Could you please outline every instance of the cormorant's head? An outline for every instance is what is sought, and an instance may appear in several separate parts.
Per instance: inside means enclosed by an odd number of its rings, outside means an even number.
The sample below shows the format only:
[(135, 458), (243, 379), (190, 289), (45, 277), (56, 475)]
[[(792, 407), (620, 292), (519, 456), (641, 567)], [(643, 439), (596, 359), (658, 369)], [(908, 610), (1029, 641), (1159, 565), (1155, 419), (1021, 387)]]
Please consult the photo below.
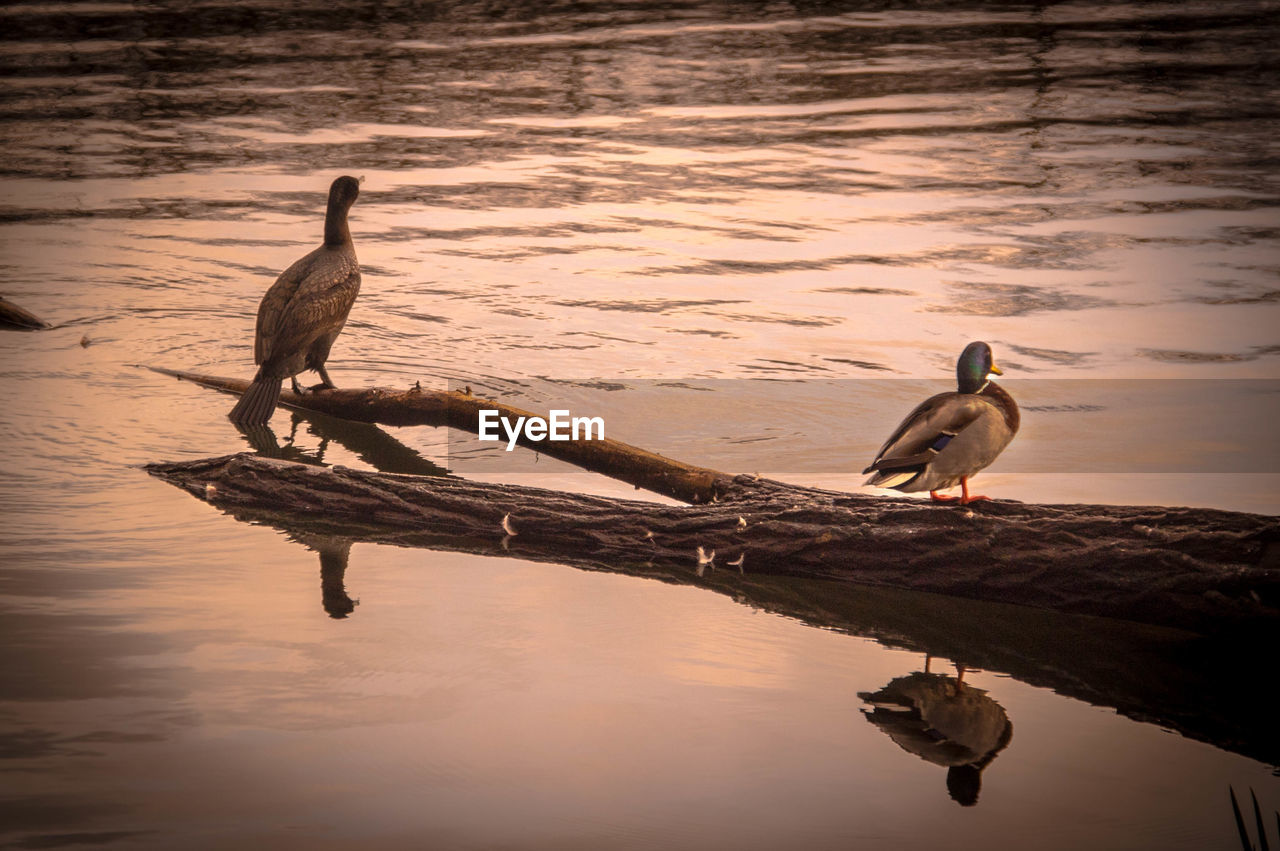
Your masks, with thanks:
[(345, 210), (350, 208), (359, 195), (359, 182), (356, 178), (349, 176), (343, 176), (338, 178), (332, 183), (329, 195), (329, 204), (338, 206)]
[(986, 342), (972, 342), (964, 349), (957, 363), (957, 375), (959, 391), (963, 393), (977, 393), (984, 387), (990, 374), (1002, 375), (1000, 368), (995, 365), (990, 347)]

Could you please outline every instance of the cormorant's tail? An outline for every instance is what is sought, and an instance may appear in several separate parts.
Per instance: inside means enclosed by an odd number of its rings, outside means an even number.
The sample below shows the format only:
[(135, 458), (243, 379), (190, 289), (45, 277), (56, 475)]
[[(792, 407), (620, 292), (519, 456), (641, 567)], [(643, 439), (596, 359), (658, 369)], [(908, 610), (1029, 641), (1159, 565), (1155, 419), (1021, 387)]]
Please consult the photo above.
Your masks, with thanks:
[(282, 379), (266, 377), (259, 374), (243, 394), (228, 416), (232, 421), (242, 425), (251, 426), (264, 425), (268, 423), (276, 407), (281, 390)]

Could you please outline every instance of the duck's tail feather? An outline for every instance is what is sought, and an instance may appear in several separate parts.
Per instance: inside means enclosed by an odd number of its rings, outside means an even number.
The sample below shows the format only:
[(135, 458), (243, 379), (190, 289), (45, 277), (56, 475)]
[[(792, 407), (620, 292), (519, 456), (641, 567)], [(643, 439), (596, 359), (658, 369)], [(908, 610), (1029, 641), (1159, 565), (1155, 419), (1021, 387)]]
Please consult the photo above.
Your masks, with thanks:
[(862, 472), (872, 474), (863, 485), (874, 485), (886, 488), (896, 488), (906, 484), (919, 475), (938, 452), (930, 449), (915, 455), (898, 458), (879, 459)]
[(911, 471), (892, 473), (878, 472), (868, 478), (863, 484), (878, 486), (884, 488), (899, 488), (917, 477), (921, 471), (915, 470)]
[(259, 374), (243, 394), (228, 416), (231, 420), (241, 425), (258, 426), (268, 423), (276, 407), (281, 390), (282, 379), (266, 377)]

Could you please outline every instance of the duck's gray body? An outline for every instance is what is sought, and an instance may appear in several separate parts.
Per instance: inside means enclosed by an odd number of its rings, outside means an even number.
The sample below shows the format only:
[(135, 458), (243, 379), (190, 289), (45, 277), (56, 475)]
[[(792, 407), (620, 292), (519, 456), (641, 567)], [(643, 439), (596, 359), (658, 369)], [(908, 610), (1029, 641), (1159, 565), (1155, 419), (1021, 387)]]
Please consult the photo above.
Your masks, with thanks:
[(253, 426), (266, 424), (275, 408), (282, 382), (310, 368), (320, 375), (323, 387), (333, 387), (324, 366), (332, 346), (344, 326), (360, 287), (361, 275), (347, 223), (347, 212), (358, 195), (358, 182), (352, 177), (339, 177), (331, 186), (325, 224), (325, 242), (286, 269), (264, 295), (258, 311), (255, 340), (255, 361), (260, 367), (250, 387), (229, 415), (233, 422)]
[(960, 484), (964, 490), (963, 503), (983, 497), (969, 497), (967, 479), (992, 463), (1010, 442), (1018, 430), (1021, 419), (1017, 405), (1007, 392), (989, 380), (989, 374), (1001, 374), (986, 343), (976, 341), (965, 348), (957, 363), (958, 390), (930, 397), (910, 413), (881, 448), (874, 461), (862, 472), (873, 474), (864, 483), (911, 493), (929, 491), (938, 502), (953, 499), (939, 496), (934, 492)]
[(875, 460), (864, 472), (872, 473), (865, 484), (891, 488), (908, 493), (940, 490), (952, 487), (990, 465), (1013, 439), (1020, 422), (1016, 404), (1006, 391), (993, 383), (988, 383), (979, 393), (948, 392), (933, 396), (912, 411), (878, 453)]

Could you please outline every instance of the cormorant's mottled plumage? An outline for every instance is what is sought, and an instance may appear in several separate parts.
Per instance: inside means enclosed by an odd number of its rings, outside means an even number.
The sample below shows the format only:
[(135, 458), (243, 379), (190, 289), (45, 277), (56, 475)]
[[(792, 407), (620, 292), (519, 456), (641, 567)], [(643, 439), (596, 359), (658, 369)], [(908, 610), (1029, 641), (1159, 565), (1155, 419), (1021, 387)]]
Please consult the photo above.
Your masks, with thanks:
[(335, 180), (330, 188), (323, 244), (287, 268), (266, 293), (259, 307), (255, 343), (255, 362), (260, 366), (253, 382), (230, 413), (230, 419), (244, 426), (266, 425), (275, 409), (283, 379), (290, 378), (297, 393), (296, 375), (308, 368), (317, 371), (325, 388), (334, 387), (324, 367), (332, 344), (341, 331), (360, 288), (361, 277), (347, 222), (347, 213), (359, 194), (358, 180), (345, 175)]

